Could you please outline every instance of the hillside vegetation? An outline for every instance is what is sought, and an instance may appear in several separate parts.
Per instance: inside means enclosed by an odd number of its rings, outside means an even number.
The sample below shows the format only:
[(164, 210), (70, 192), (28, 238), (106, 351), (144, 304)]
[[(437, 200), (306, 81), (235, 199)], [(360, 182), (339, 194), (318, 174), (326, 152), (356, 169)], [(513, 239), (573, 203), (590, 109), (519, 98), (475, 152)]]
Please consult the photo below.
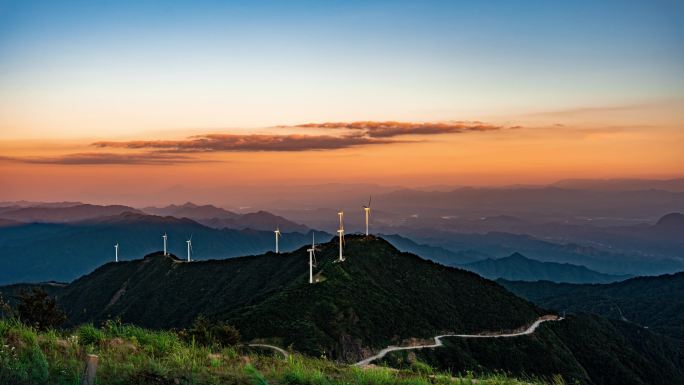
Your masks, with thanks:
[(308, 284), (308, 254), (305, 247), (289, 253), (187, 263), (160, 253), (149, 255), (141, 260), (109, 263), (70, 284), (57, 293), (59, 303), (64, 307), (72, 325), (118, 318), (126, 322), (153, 328), (185, 327), (201, 314), (211, 319), (227, 321), (235, 325), (247, 339), (266, 339), (308, 354), (350, 361), (369, 355), (370, 351), (411, 337), (429, 337), (442, 332), (477, 332), (484, 330), (514, 329), (532, 322), (541, 312), (535, 306), (515, 296), (497, 284), (469, 272), (437, 264), (414, 255), (400, 252), (384, 240), (372, 237), (348, 236), (345, 250), (346, 262), (335, 263), (338, 251), (336, 242), (321, 244), (315, 271), (318, 283)]
[(621, 385), (628, 384), (647, 385), (667, 385), (684, 383), (684, 342), (663, 337), (636, 326), (620, 321), (583, 314), (558, 322), (545, 323), (532, 335), (517, 338), (495, 339), (470, 339), (446, 338), (444, 347), (437, 349), (424, 349), (412, 353), (394, 352), (385, 358), (385, 363), (400, 368), (410, 368), (415, 361), (426, 363), (436, 368), (457, 373), (462, 372), (489, 373), (497, 370), (519, 376), (529, 373), (542, 378), (551, 378), (559, 373), (567, 382), (591, 385)]
[(545, 308), (554, 309), (560, 312), (588, 312), (615, 319), (624, 320), (668, 336), (684, 340), (684, 272), (653, 277), (639, 277), (616, 283), (601, 285), (558, 284), (550, 282), (528, 282), (498, 281), (513, 292), (536, 303)]
[[(483, 385), (544, 385), (542, 381), (530, 380), (521, 381), (501, 375), (486, 375), (476, 379), (467, 374), (462, 378), (453, 377), (448, 373), (434, 371), (426, 365), (417, 365), (407, 370), (397, 371), (385, 368), (362, 368), (337, 364), (331, 361), (292, 354), (285, 358), (266, 351), (239, 345), (226, 347), (204, 346), (183, 339), (175, 332), (146, 330), (138, 327), (109, 322), (102, 328), (85, 325), (67, 332), (49, 331), (40, 333), (15, 321), (0, 320), (0, 383), (24, 385), (56, 385), (81, 384), (86, 354), (96, 354), (99, 360), (96, 380), (99, 385), (147, 384), (176, 385), (251, 384), (257, 385), (282, 384), (341, 385), (345, 384), (372, 385), (470, 385), (475, 381)], [(563, 382), (558, 378), (554, 384), (559, 385)]]

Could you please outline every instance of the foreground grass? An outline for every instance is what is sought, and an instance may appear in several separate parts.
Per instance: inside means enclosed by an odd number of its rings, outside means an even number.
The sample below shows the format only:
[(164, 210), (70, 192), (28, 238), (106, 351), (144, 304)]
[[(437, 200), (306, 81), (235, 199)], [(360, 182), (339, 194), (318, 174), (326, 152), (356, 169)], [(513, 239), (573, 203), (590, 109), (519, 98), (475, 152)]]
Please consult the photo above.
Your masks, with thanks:
[(39, 332), (14, 320), (0, 320), (0, 384), (73, 384), (80, 385), (86, 354), (95, 354), (99, 356), (97, 384), (261, 384), (286, 384), (339, 385), (343, 384), (380, 385), (478, 384), (493, 385), (542, 384), (536, 380), (524, 382), (498, 375), (475, 379), (470, 375), (458, 378), (442, 373), (434, 373), (429, 366), (418, 363), (410, 370), (399, 371), (388, 368), (365, 368), (343, 365), (328, 360), (310, 358), (295, 354), (285, 358), (234, 347), (220, 348), (201, 346), (181, 340), (176, 332), (152, 331), (133, 326), (110, 323), (101, 328), (85, 325), (68, 333), (55, 331)]

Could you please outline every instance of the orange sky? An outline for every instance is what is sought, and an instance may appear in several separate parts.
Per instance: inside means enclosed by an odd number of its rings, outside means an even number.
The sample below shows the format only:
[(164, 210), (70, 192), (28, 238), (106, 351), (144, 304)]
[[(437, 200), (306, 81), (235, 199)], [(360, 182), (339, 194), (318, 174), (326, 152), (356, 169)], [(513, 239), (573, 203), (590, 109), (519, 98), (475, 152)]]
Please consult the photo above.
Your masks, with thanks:
[[(441, 124), (387, 122), (383, 131), (374, 131), (373, 123), (362, 123), (363, 128), (289, 127), (231, 130), (206, 130), (204, 134), (229, 134), (230, 141), (226, 144), (223, 137), (198, 151), (193, 147), (189, 152), (181, 146), (196, 145), (197, 131), (164, 134), (142, 132), (138, 135), (64, 139), (8, 139), (0, 142), (0, 183), (3, 187), (0, 199), (84, 200), (103, 192), (131, 192), (152, 193), (174, 185), (202, 187), (235, 185), (312, 184), (335, 182), (351, 183), (364, 182), (410, 186), (442, 184), (465, 185), (488, 185), (545, 183), (567, 178), (611, 178), (628, 177), (667, 178), (684, 176), (684, 135), (681, 102), (566, 110), (513, 116), (506, 119), (493, 117), (485, 122), (448, 122)], [(285, 151), (272, 151), (272, 139), (298, 135)], [(100, 147), (91, 144), (110, 140), (114, 142)], [(315, 149), (319, 145), (328, 146), (332, 144), (341, 148)], [(157, 147), (160, 139), (173, 144)], [(323, 138), (310, 143), (308, 138)], [(134, 143), (135, 148), (120, 148)], [(308, 139), (300, 144), (301, 136)]]

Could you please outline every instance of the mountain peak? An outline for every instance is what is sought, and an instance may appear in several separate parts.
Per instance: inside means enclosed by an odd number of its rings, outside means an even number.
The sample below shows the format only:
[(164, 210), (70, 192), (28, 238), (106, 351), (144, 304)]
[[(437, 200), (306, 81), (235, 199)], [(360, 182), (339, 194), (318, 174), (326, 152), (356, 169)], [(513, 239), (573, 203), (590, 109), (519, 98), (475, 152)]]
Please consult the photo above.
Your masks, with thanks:
[(525, 256), (518, 252), (514, 252), (514, 253), (507, 257), (505, 257), (505, 259), (516, 260), (520, 260), (531, 261), (531, 259)]
[(658, 227), (667, 227), (680, 226), (684, 226), (684, 214), (676, 212), (674, 212), (665, 215), (658, 220), (655, 226)]
[[(513, 329), (537, 319), (538, 309), (492, 282), (466, 271), (438, 264), (409, 253), (402, 253), (382, 238), (354, 234), (346, 237), (345, 262), (338, 262), (338, 238), (319, 244), (313, 273), (316, 283), (310, 284), (307, 245), (292, 252), (277, 254), (270, 252), (257, 256), (179, 263), (175, 256), (165, 256), (160, 252), (149, 254), (144, 258), (123, 263), (109, 263), (74, 281), (58, 297), (73, 323), (96, 322), (113, 317), (150, 328), (187, 327), (199, 313), (234, 324), (247, 341), (257, 338), (279, 340), (286, 346), (292, 345), (298, 351), (318, 356), (323, 354), (344, 361), (355, 361), (365, 356), (370, 349), (380, 348), (413, 337), (428, 337), (448, 331), (478, 332), (482, 330)], [(385, 321), (392, 318), (393, 328), (388, 328)]]

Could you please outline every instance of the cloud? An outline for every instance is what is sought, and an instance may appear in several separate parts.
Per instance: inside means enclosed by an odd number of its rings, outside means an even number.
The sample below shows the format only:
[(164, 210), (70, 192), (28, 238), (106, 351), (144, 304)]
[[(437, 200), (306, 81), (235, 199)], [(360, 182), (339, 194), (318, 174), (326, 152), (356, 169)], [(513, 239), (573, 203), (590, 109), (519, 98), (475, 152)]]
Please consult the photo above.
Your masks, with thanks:
[(287, 151), (291, 152), (315, 150), (329, 150), (346, 148), (363, 145), (394, 143), (398, 141), (374, 138), (356, 134), (339, 136), (323, 135), (268, 135), (264, 134), (254, 135), (219, 134), (209, 134), (207, 135), (193, 136), (183, 140), (135, 141), (105, 141), (93, 143), (95, 147), (104, 148), (151, 149), (165, 153), (227, 152)]
[(390, 138), (405, 135), (436, 135), (443, 134), (462, 133), (470, 131), (486, 131), (501, 130), (503, 126), (494, 125), (476, 121), (443, 122), (431, 123), (398, 122), (394, 121), (359, 121), (357, 122), (340, 122), (310, 123), (297, 125), (294, 127), (306, 128), (343, 129), (361, 131), (367, 136), (373, 138)]
[(499, 130), (505, 127), (475, 121), (471, 122), (419, 123), (386, 121), (382, 122), (368, 121), (359, 122), (313, 123), (291, 126), (280, 126), (291, 130), (305, 128), (336, 129), (334, 134), (212, 134), (198, 135), (176, 140), (99, 141), (90, 145), (97, 149), (116, 149), (127, 150), (122, 152), (92, 152), (76, 153), (47, 157), (0, 157), (0, 161), (36, 164), (88, 165), (122, 164), (127, 165), (143, 164), (156, 165), (197, 162), (207, 162), (199, 154), (229, 152), (296, 152), (344, 149), (360, 146), (405, 143), (399, 136), (417, 135), (422, 136)]
[(192, 157), (179, 155), (155, 153), (122, 154), (118, 153), (74, 153), (51, 157), (0, 157), (0, 161), (34, 164), (84, 165), (133, 164), (161, 165), (185, 162), (199, 162), (200, 160)]

